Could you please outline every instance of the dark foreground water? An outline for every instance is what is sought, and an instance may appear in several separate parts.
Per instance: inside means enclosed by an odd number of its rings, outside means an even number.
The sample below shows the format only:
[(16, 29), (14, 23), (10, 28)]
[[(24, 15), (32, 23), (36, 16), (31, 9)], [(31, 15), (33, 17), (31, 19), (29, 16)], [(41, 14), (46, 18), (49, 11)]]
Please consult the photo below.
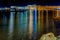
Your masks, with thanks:
[[(40, 30), (40, 29), (37, 29), (37, 18), (36, 19), (37, 15), (34, 12), (33, 15), (30, 15), (28, 11), (25, 12), (0, 12), (0, 40), (38, 40), (40, 38), (41, 35), (39, 35), (41, 32), (38, 33), (37, 30)], [(54, 22), (54, 29), (56, 30), (54, 31), (55, 35), (59, 35), (60, 34), (60, 29), (59, 26), (60, 26), (60, 21), (53, 21)], [(42, 31), (43, 33), (46, 33), (46, 31)], [(44, 28), (43, 30), (47, 30)], [(48, 29), (51, 30), (51, 28)], [(45, 25), (45, 23), (44, 24)], [(32, 26), (32, 25), (34, 25)], [(33, 20), (32, 19), (33, 19)], [(31, 21), (32, 21), (32, 22)], [(30, 23), (30, 24), (29, 23)], [(51, 25), (50, 25), (51, 26)], [(45, 26), (44, 26), (45, 27)], [(55, 28), (56, 28), (56, 29)]]

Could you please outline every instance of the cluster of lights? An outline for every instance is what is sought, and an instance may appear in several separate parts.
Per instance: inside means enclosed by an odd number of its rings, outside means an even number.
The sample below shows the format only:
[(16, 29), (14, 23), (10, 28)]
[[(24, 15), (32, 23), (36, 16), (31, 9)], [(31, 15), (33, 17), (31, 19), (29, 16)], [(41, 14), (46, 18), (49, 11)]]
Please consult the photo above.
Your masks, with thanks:
[(23, 9), (32, 9), (33, 10), (34, 9), (34, 5), (30, 5), (26, 6), (14, 6), (8, 7), (0, 8), (0, 10), (8, 10), (12, 11), (16, 9), (16, 10)]

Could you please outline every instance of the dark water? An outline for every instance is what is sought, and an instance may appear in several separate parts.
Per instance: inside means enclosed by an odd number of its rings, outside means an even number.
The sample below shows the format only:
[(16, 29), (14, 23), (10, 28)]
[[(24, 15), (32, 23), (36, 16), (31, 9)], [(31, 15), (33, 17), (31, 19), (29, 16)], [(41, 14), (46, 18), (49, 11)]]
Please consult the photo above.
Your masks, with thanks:
[[(29, 39), (29, 32), (28, 34), (29, 30), (29, 20), (30, 22), (29, 15), (30, 17), (29, 11), (21, 12), (0, 12), (0, 40), (34, 40), (38, 40), (40, 38), (37, 38), (41, 36), (37, 34), (40, 34), (36, 31), (41, 29), (37, 29), (37, 17), (36, 10), (34, 10), (33, 13), (32, 17), (33, 15), (33, 25), (32, 23), (33, 27), (31, 28), (33, 28), (32, 32), (33, 31), (31, 38), (32, 39)], [(52, 29), (51, 24), (50, 26), (51, 23), (50, 22), (54, 22), (54, 28), (56, 31), (52, 32), (56, 35), (59, 35), (60, 31), (60, 26), (59, 28), (60, 24), (60, 21), (51, 21), (51, 16), (49, 19), (49, 24), (50, 28), (49, 26), (49, 31), (53, 30)], [(44, 29), (41, 30), (45, 30), (43, 32), (43, 34), (46, 33), (46, 27), (45, 29), (46, 25), (46, 21), (45, 23), (46, 19), (45, 14), (44, 15), (44, 24), (43, 22), (44, 26)], [(57, 29), (55, 29), (55, 28), (56, 28)], [(40, 33), (41, 33), (41, 32), (40, 31)]]
[[(29, 11), (24, 11), (26, 12), (22, 11), (20, 12), (1, 12), (0, 17), (0, 40), (30, 40), (29, 37), (29, 19), (30, 21), (29, 17), (30, 13), (29, 15)], [(34, 18), (34, 23), (32, 25), (34, 26), (32, 28), (34, 29), (31, 37), (31, 40), (36, 40), (36, 35), (37, 29), (36, 31), (37, 27), (36, 29), (37, 25), (36, 24), (36, 16), (32, 17)], [(32, 14), (35, 15), (37, 14)], [(32, 21), (33, 21), (33, 20), (32, 19)], [(30, 28), (30, 30), (31, 30), (31, 29)]]

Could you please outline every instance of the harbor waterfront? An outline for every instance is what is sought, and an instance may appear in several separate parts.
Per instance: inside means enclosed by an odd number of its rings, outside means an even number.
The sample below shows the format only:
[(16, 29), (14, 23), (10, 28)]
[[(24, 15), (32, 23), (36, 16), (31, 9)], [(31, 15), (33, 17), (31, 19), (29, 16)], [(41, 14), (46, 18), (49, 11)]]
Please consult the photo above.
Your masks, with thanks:
[(47, 6), (33, 5), (30, 5), (26, 6), (22, 7), (24, 6), (14, 6), (2, 8), (0, 8), (0, 40), (39, 40), (42, 36), (42, 35), (50, 33), (50, 32), (54, 34), (55, 37), (56, 35), (56, 37), (60, 35), (60, 6)]

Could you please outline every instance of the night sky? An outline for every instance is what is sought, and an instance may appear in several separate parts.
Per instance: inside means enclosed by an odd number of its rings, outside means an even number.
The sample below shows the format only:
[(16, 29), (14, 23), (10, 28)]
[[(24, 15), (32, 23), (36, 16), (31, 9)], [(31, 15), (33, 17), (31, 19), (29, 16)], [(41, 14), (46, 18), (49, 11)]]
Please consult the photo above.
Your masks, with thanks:
[(17, 0), (0, 0), (0, 6), (9, 6), (13, 5), (16, 6), (25, 6), (31, 4), (44, 5), (60, 5), (60, 0), (35, 0), (37, 1), (31, 0), (33, 1), (29, 0), (19, 0), (21, 1)]

